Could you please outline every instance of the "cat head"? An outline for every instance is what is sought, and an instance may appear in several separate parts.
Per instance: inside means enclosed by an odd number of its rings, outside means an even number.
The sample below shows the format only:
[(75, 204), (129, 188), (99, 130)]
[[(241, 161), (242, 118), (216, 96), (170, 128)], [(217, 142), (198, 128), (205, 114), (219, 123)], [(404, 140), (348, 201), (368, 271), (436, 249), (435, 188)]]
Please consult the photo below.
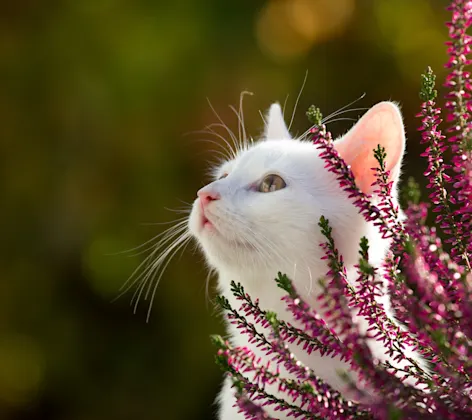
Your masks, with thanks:
[[(189, 220), (190, 231), (199, 243), (210, 265), (218, 270), (226, 269), (232, 272), (257, 271), (266, 268), (291, 273), (295, 265), (301, 269), (308, 266), (311, 272), (320, 261), (322, 254), (319, 244), (324, 241), (317, 224), (322, 215), (329, 219), (337, 246), (348, 264), (357, 264), (360, 237), (367, 236), (371, 244), (372, 253), (381, 259), (388, 245), (373, 225), (366, 223), (340, 186), (334, 175), (326, 169), (317, 149), (310, 140), (292, 138), (284, 121), (280, 106), (274, 103), (268, 112), (264, 134), (261, 139), (250, 147), (240, 151), (235, 158), (216, 168), (214, 180), (198, 191)], [(359, 188), (368, 195), (373, 192), (372, 184), (375, 180), (373, 168), (378, 166), (372, 151), (379, 144), (386, 148), (387, 156), (387, 168), (396, 187), (398, 181), (405, 145), (405, 134), (401, 115), (397, 106), (389, 101), (373, 106), (354, 126), (351, 130), (335, 142), (335, 147), (352, 170)]]

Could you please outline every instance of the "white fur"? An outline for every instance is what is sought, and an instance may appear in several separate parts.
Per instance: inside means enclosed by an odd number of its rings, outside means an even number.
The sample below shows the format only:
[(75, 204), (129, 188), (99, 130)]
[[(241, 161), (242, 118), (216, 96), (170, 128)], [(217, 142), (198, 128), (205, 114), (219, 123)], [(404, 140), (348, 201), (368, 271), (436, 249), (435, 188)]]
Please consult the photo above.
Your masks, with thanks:
[[(224, 163), (216, 174), (228, 173), (227, 177), (215, 180), (205, 187), (207, 191), (219, 194), (221, 198), (210, 203), (204, 212), (215, 228), (203, 228), (201, 222), (202, 212), (199, 198), (195, 201), (189, 220), (189, 229), (197, 240), (210, 266), (218, 272), (218, 291), (226, 296), (235, 308), (240, 307), (230, 292), (230, 280), (242, 283), (251, 297), (259, 299), (262, 308), (276, 312), (280, 318), (294, 323), (281, 300), (283, 293), (276, 285), (274, 281), (278, 271), (285, 273), (293, 280), (299, 292), (318, 311), (322, 311), (316, 299), (320, 292), (320, 287), (316, 281), (328, 271), (319, 243), (325, 242), (317, 224), (322, 214), (330, 220), (336, 245), (343, 256), (351, 281), (355, 278), (354, 264), (358, 263), (359, 238), (366, 235), (370, 244), (370, 262), (379, 267), (389, 245), (372, 224), (367, 223), (341, 189), (333, 174), (324, 169), (324, 163), (312, 142), (290, 138), (279, 105), (273, 105), (270, 110), (265, 133), (266, 137), (246, 150), (241, 151), (234, 160)], [(338, 390), (345, 391), (345, 383), (338, 375), (337, 370), (350, 371), (349, 366), (337, 358), (321, 357), (315, 352), (310, 356), (294, 344), (290, 348), (299, 360), (313, 369), (318, 376)], [(234, 397), (230, 382), (226, 380), (218, 399), (220, 406), (220, 420), (244, 419), (234, 406)], [(255, 187), (266, 174), (278, 174), (286, 181), (286, 188), (271, 193), (259, 193)], [(227, 325), (233, 345), (249, 347), (263, 358), (267, 358), (232, 325)], [(383, 345), (375, 340), (369, 344), (375, 356), (382, 360), (387, 359)], [(389, 308), (389, 298), (386, 294), (380, 300)], [(279, 419), (282, 414), (268, 411)], [(276, 388), (270, 388), (270, 392), (277, 394)]]

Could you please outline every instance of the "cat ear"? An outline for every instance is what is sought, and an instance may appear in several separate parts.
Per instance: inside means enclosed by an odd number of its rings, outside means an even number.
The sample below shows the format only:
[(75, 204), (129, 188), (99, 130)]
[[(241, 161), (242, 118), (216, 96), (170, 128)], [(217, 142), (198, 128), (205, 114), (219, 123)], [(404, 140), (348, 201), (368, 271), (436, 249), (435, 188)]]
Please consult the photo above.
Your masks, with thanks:
[(372, 193), (372, 185), (376, 179), (375, 171), (371, 169), (379, 166), (373, 151), (380, 144), (386, 150), (386, 170), (390, 171), (389, 180), (397, 183), (400, 173), (401, 165), (405, 147), (405, 133), (401, 114), (399, 109), (393, 102), (381, 102), (370, 109), (343, 138), (333, 144), (335, 148), (346, 163), (350, 165), (359, 189), (367, 194)]
[(288, 139), (292, 139), (285, 123), (281, 107), (277, 102), (271, 105), (266, 118), (265, 133), (265, 138), (273, 140)]

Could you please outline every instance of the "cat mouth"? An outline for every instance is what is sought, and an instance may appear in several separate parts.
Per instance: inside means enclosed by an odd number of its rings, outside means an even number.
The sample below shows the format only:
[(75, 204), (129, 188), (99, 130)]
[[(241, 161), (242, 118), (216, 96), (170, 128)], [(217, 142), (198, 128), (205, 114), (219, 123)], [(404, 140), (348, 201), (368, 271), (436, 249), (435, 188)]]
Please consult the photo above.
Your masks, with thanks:
[(208, 218), (205, 213), (205, 207), (202, 201), (200, 199), (200, 228), (203, 229), (207, 228), (208, 229), (214, 227), (213, 224)]
[(202, 206), (200, 214), (200, 229), (203, 230), (209, 230), (216, 231), (214, 224), (211, 221), (206, 215), (203, 206)]
[(210, 220), (204, 215), (202, 215), (201, 224), (202, 229), (208, 228), (206, 229), (213, 228), (214, 228), (214, 226)]
[[(247, 250), (255, 250), (256, 248), (249, 242), (238, 240), (234, 238), (228, 238), (222, 231), (218, 229), (212, 221), (202, 212), (201, 215), (201, 224), (200, 228), (202, 233), (206, 232), (212, 236), (220, 245), (229, 245), (232, 247), (241, 248)], [(218, 218), (216, 218), (215, 222), (219, 222)]]

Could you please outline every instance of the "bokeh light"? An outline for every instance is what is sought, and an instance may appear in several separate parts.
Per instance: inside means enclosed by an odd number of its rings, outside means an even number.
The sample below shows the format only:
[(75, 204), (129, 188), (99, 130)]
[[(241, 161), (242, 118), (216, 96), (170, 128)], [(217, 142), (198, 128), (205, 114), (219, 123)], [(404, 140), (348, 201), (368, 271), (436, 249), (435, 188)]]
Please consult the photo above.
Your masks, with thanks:
[(15, 406), (24, 404), (28, 404), (36, 397), (42, 382), (44, 373), (44, 361), (39, 346), (29, 337), (13, 333), (1, 337), (0, 342), (0, 359), (2, 362), (0, 365), (0, 398), (4, 404)]
[(256, 31), (261, 49), (276, 60), (291, 60), (302, 58), (315, 45), (326, 41), (333, 37), (341, 35), (353, 16), (355, 5), (354, 0), (339, 0), (335, 1), (325, 0), (273, 0), (266, 3), (258, 18)]

